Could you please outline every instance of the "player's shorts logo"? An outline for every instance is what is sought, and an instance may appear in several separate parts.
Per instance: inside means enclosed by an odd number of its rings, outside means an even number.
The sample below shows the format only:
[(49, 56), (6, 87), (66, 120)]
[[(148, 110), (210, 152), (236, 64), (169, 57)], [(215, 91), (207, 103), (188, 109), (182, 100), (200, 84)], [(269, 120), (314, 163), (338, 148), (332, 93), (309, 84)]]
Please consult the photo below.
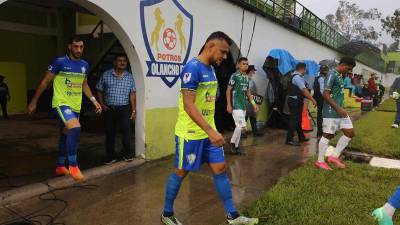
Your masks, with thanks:
[(195, 161), (196, 159), (196, 155), (192, 153), (192, 154), (187, 155), (186, 159), (187, 157), (187, 160), (188, 164), (192, 165)]
[(148, 68), (147, 77), (160, 77), (167, 86), (171, 87), (179, 80), (179, 76), (188, 59), (191, 48), (193, 32), (193, 16), (183, 8), (177, 0), (142, 0), (140, 3), (141, 24), (144, 41), (149, 58), (147, 62)]

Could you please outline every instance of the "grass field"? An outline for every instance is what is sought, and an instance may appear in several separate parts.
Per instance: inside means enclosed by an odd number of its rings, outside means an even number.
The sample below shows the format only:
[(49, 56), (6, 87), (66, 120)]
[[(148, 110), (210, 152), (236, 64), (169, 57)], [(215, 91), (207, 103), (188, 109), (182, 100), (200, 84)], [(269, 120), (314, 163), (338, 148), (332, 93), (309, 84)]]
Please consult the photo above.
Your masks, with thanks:
[(397, 108), (396, 107), (396, 101), (393, 99), (388, 99), (384, 101), (377, 109), (377, 111), (392, 112), (396, 112)]
[[(363, 225), (375, 224), (370, 214), (374, 208), (379, 207), (385, 203), (387, 199), (399, 184), (400, 171), (384, 169), (373, 168), (366, 164), (358, 164), (346, 162), (348, 168), (344, 170), (336, 170), (330, 173), (324, 172), (316, 169), (312, 167), (313, 160), (311, 160), (306, 165), (290, 173), (289, 176), (282, 178), (279, 183), (267, 192), (257, 201), (244, 210), (244, 214), (262, 218), (260, 224), (269, 225)], [(400, 223), (400, 218), (396, 217), (395, 222)]]
[[(356, 137), (350, 142), (349, 149), (362, 152), (371, 154), (377, 156), (392, 158), (396, 158), (400, 159), (400, 143), (399, 139), (400, 135), (400, 130), (391, 128), (394, 119), (395, 113), (393, 112), (384, 112), (376, 111), (374, 112), (370, 112), (358, 120), (354, 122), (354, 126)], [(335, 144), (340, 135), (337, 135), (335, 140), (332, 142)]]

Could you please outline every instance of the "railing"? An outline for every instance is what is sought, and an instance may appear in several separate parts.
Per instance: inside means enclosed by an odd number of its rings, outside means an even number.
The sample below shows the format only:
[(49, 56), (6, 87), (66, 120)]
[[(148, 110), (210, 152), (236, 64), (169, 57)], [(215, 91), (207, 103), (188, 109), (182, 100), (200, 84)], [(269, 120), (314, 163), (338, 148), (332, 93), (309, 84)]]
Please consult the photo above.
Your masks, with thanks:
[[(301, 4), (295, 0), (230, 0), (236, 2), (246, 7), (257, 11), (261, 14), (272, 17), (274, 19), (311, 38), (336, 50), (341, 46), (349, 42), (350, 41), (339, 32), (331, 27), (323, 20), (317, 16)], [(380, 71), (383, 71), (383, 60), (378, 53), (364, 53), (357, 56), (356, 58), (365, 64)]]

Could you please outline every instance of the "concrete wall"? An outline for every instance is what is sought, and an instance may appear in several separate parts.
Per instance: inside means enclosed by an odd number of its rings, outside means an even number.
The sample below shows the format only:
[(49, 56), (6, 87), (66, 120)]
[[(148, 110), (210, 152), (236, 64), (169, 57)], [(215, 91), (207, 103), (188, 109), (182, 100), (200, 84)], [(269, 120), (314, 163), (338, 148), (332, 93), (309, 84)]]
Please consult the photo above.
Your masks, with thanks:
[[(143, 1), (119, 0), (119, 4), (108, 0), (71, 0), (99, 16), (116, 35), (121, 42), (131, 62), (137, 86), (138, 104), (138, 117), (136, 125), (136, 149), (139, 154), (145, 151), (147, 157), (154, 159), (168, 155), (174, 152), (174, 126), (176, 119), (178, 92), (179, 94), (178, 83), (169, 86), (165, 83), (171, 82), (175, 77), (168, 77), (163, 81), (160, 77), (146, 76), (148, 69), (147, 61), (151, 59), (150, 55), (160, 53), (181, 56), (180, 60), (161, 60), (161, 63), (178, 64), (182, 62), (188, 52), (189, 59), (196, 56), (209, 34), (218, 30), (224, 31), (231, 37), (237, 46), (241, 46), (242, 55), (246, 56), (248, 51), (250, 63), (255, 64), (257, 69), (257, 83), (260, 94), (264, 94), (267, 81), (261, 67), (268, 52), (274, 48), (283, 48), (289, 51), (298, 59), (311, 59), (318, 61), (325, 59), (339, 58), (340, 54), (335, 51), (298, 34), (262, 17), (258, 17), (253, 40), (250, 50), (250, 40), (255, 14), (245, 10), (243, 36), (240, 44), (242, 13), (243, 9), (225, 0), (203, 0), (199, 1), (187, 0), (162, 0)], [(162, 36), (164, 29), (171, 28), (179, 34), (174, 24), (177, 20), (179, 14), (183, 17), (182, 33), (187, 42), (186, 48), (181, 54), (177, 48), (170, 50), (163, 46)], [(156, 26), (155, 14), (158, 7), (162, 13), (162, 18), (165, 23), (159, 32), (160, 38), (156, 40), (161, 47), (158, 51), (155, 45), (150, 43), (153, 30)], [(358, 64), (357, 70), (369, 69), (368, 67)], [(140, 4), (146, 5), (143, 9), (144, 16), (142, 21)], [(142, 27), (146, 27), (145, 36), (142, 31)], [(178, 46), (181, 39), (178, 35)], [(189, 19), (191, 14), (193, 20)], [(148, 42), (145, 41), (147, 36)]]

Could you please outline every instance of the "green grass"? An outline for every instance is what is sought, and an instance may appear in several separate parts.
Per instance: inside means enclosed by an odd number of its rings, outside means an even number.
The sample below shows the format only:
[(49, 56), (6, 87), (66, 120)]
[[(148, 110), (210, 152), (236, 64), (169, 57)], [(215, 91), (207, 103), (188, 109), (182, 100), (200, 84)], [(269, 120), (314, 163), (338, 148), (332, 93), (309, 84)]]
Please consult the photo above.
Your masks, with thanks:
[[(376, 111), (374, 112), (370, 112), (364, 116), (360, 119), (354, 122), (354, 126), (356, 137), (350, 142), (349, 149), (371, 154), (377, 156), (393, 158), (400, 159), (400, 143), (399, 139), (400, 135), (400, 130), (391, 128), (395, 116), (395, 112), (382, 112)], [(337, 140), (340, 135), (336, 135), (336, 140)]]
[[(262, 225), (355, 225), (364, 225), (375, 224), (372, 218), (369, 216), (372, 210), (383, 205), (399, 183), (400, 171), (374, 168), (366, 164), (358, 164), (347, 162), (348, 169), (343, 170), (336, 170), (331, 173), (324, 172), (316, 169), (311, 165), (313, 160), (306, 164), (306, 165), (294, 171), (287, 176), (281, 179), (278, 184), (264, 194), (261, 198), (244, 210), (244, 214), (259, 217)], [(395, 222), (400, 223), (400, 218), (396, 217)]]
[(397, 108), (396, 105), (396, 101), (393, 99), (388, 99), (384, 101), (377, 109), (377, 111), (392, 112), (396, 112)]

